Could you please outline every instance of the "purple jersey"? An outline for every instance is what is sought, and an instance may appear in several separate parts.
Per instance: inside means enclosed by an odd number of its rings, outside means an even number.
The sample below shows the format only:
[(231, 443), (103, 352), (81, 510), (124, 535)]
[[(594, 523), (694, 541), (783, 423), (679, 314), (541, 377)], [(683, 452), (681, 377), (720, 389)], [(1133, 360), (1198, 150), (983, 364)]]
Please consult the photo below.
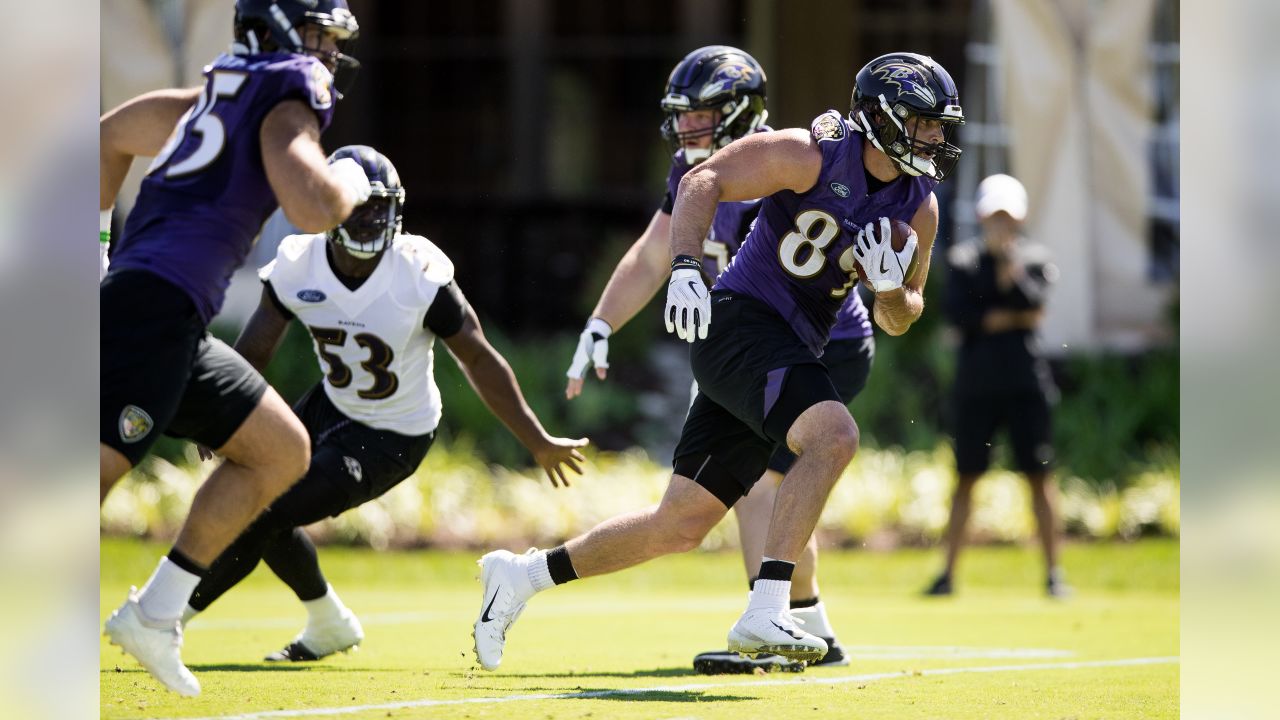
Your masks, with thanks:
[(926, 177), (901, 176), (873, 194), (868, 194), (863, 161), (864, 138), (838, 113), (832, 109), (816, 118), (810, 129), (822, 154), (822, 168), (816, 184), (803, 194), (785, 190), (763, 198), (758, 219), (733, 261), (718, 278), (716, 287), (748, 294), (770, 305), (787, 320), (796, 333), (815, 355), (820, 357), (842, 305), (854, 290), (852, 245), (859, 229), (883, 216), (909, 222), (938, 182)]
[(288, 53), (265, 53), (253, 55), (221, 55), (205, 70), (206, 84), (198, 101), (180, 121), (174, 134), (149, 168), (111, 264), (111, 270), (139, 269), (154, 273), (183, 289), (192, 299), (206, 324), (220, 309), (232, 274), (243, 262), (261, 225), (278, 204), (263, 168), (259, 135), (261, 122), (280, 102), (296, 99), (308, 104), (316, 113), (322, 132), (330, 123), (334, 108), (331, 74), (316, 58)]
[[(723, 202), (719, 203), (707, 236), (703, 243), (703, 269), (707, 276), (714, 280), (737, 252), (743, 240), (747, 235), (760, 207), (759, 199), (742, 202)], [(680, 180), (691, 169), (681, 150), (673, 156), (671, 169), (667, 180), (668, 198), (673, 201), (677, 197)], [(668, 212), (673, 209), (664, 205)]]

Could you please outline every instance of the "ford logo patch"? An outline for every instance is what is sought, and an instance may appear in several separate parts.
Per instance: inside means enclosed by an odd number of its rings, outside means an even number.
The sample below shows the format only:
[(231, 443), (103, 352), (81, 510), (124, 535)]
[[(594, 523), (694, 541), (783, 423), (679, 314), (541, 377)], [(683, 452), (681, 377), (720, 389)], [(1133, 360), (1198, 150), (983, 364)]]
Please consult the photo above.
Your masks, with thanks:
[(847, 198), (850, 194), (850, 189), (846, 186), (838, 182), (832, 181), (829, 186), (834, 193), (842, 198)]
[(322, 291), (315, 289), (304, 289), (297, 292), (296, 297), (303, 302), (314, 303), (318, 303), (326, 300), (326, 296)]

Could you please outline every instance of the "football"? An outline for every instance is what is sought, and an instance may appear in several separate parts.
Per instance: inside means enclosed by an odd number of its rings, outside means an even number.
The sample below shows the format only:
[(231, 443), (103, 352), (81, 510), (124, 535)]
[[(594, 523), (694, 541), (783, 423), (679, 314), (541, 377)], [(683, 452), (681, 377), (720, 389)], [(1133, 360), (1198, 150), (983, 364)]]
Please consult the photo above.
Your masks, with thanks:
[[(891, 224), (892, 231), (891, 238), (891, 245), (895, 251), (901, 251), (906, 245), (908, 238), (913, 231), (909, 224), (893, 218)], [(904, 284), (913, 278), (918, 266), (918, 251), (912, 255), (904, 279)], [(854, 271), (865, 287), (871, 291), (871, 286), (859, 262), (854, 258)]]

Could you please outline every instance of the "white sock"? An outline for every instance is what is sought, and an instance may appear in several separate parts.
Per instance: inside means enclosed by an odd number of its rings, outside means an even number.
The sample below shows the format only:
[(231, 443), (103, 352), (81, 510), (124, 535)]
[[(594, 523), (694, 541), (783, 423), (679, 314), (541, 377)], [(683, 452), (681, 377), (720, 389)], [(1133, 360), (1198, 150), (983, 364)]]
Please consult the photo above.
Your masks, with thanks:
[(528, 578), (535, 593), (551, 588), (555, 584), (550, 574), (547, 561), (547, 551), (542, 550), (531, 556), (527, 568)]
[(786, 610), (789, 606), (791, 581), (757, 579), (752, 590), (747, 610), (759, 609)]
[(346, 608), (334, 590), (331, 585), (327, 585), (327, 590), (325, 595), (318, 599), (302, 602), (308, 613), (308, 625), (339, 621)]
[(834, 638), (835, 634), (831, 626), (825, 610), (824, 604), (820, 601), (814, 606), (792, 609), (791, 612), (792, 616), (802, 621), (802, 626), (805, 631), (817, 636), (825, 638)]
[(201, 580), (200, 576), (187, 572), (165, 557), (160, 560), (155, 571), (139, 594), (138, 603), (145, 616), (150, 620), (161, 621), (177, 620), (181, 617), (191, 595)]
[(200, 612), (188, 604), (182, 612), (181, 621), (184, 627)]

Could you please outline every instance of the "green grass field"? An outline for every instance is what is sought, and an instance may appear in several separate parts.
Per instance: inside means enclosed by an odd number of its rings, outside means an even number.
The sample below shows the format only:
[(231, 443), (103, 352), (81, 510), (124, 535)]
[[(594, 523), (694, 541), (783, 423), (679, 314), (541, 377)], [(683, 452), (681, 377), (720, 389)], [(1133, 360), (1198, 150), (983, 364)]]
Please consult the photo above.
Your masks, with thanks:
[[(480, 602), (475, 553), (395, 552), (323, 547), (320, 554), (330, 580), (363, 621), (367, 637), (360, 651), (315, 663), (280, 666), (259, 659), (290, 641), (303, 624), (306, 612), (264, 566), (189, 626), (183, 656), (204, 685), (202, 697), (187, 700), (166, 692), (131, 659), (101, 640), (101, 717), (106, 718), (338, 717), (347, 718), (914, 718), (1176, 718), (1178, 714), (1179, 551), (1176, 541), (1068, 546), (1064, 561), (1078, 595), (1064, 603), (1042, 597), (1039, 559), (1030, 547), (975, 548), (965, 556), (955, 599), (923, 599), (917, 595), (941, 562), (934, 551), (826, 552), (821, 559), (822, 594), (842, 641), (855, 657), (850, 667), (763, 676), (697, 676), (689, 663), (696, 652), (719, 648), (747, 598), (738, 555), (694, 553), (666, 559), (616, 575), (567, 585), (536, 597), (510, 632), (504, 666), (496, 673), (479, 671), (471, 655), (470, 627)], [(122, 601), (130, 584), (142, 584), (165, 547), (104, 537), (101, 560), (101, 620)]]

